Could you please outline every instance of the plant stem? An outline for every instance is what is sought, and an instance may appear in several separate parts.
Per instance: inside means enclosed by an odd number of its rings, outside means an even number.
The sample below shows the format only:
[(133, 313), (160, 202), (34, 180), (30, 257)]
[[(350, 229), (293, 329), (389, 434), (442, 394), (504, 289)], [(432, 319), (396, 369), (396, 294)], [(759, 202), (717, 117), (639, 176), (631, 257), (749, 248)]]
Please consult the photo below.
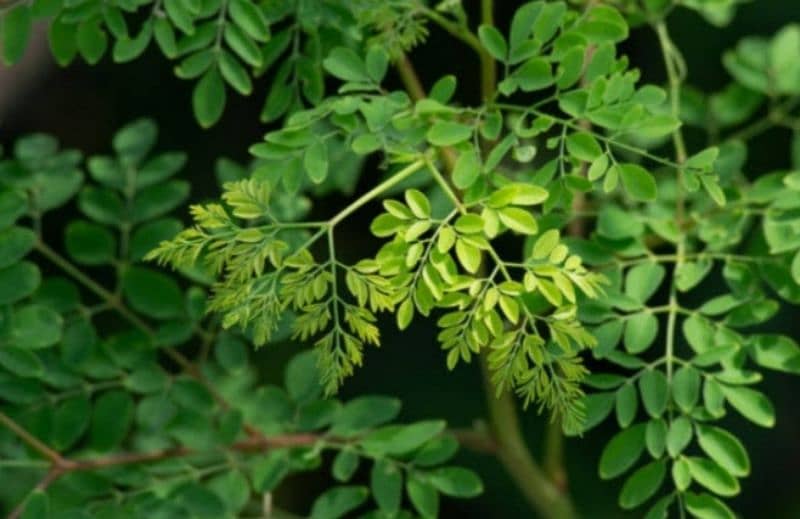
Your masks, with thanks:
[[(678, 63), (682, 63), (679, 52), (674, 45), (669, 36), (668, 30), (665, 21), (661, 20), (656, 23), (656, 29), (667, 75), (670, 92), (671, 114), (675, 117), (679, 117), (680, 113), (680, 105), (682, 77), (683, 72), (678, 70)], [(676, 154), (676, 161), (678, 165), (682, 165), (685, 161), (687, 157), (686, 146), (680, 126), (672, 132), (673, 142)], [(683, 174), (678, 167), (678, 173), (679, 177)], [(682, 205), (683, 201), (678, 201)]]
[(553, 484), (541, 467), (536, 463), (523, 438), (513, 394), (509, 392), (502, 393), (499, 397), (495, 397), (495, 393), (485, 356), (481, 356), (481, 364), (484, 380), (490, 427), (496, 446), (496, 455), (529, 504), (543, 517), (549, 519), (568, 519), (576, 517), (576, 513), (568, 496)]
[(64, 465), (66, 462), (60, 454), (27, 431), (11, 418), (0, 411), (0, 423), (17, 435), (21, 440), (44, 457), (49, 460), (55, 465), (60, 466)]
[(332, 228), (363, 206), (395, 185), (409, 177), (420, 170), (425, 164), (425, 160), (417, 160), (399, 171), (360, 197), (341, 211), (328, 221), (328, 226)]
[(795, 108), (800, 102), (800, 98), (796, 97), (791, 97), (785, 101), (769, 109), (768, 113), (761, 118), (729, 135), (723, 140), (738, 140), (747, 141), (759, 135), (769, 129), (784, 122), (789, 112)]
[(132, 324), (151, 337), (155, 335), (155, 331), (146, 323), (123, 304), (117, 296), (96, 282), (81, 271), (42, 241), (40, 239), (34, 248), (54, 264), (103, 300), (111, 307)]
[[(535, 461), (522, 436), (513, 395), (507, 391), (496, 398), (485, 357), (481, 355), (482, 372), (484, 380), (491, 434), (489, 438), (479, 438), (480, 449), (495, 454), (530, 505), (544, 517), (551, 519), (570, 519), (576, 516), (570, 498), (550, 481), (542, 469)], [(475, 38), (470, 44), (477, 50), (481, 58), (481, 92), (484, 100), (491, 100), (494, 96), (496, 81), (496, 63)], [(411, 99), (418, 101), (427, 96), (410, 60), (403, 56), (395, 65)], [(429, 171), (460, 213), (465, 213), (466, 209), (447, 181), (433, 164), (428, 162)], [(493, 1), (482, 0), (482, 12), (484, 23), (493, 23)], [(439, 151), (448, 171), (452, 171), (455, 161), (454, 153), (445, 147)], [(509, 274), (495, 252), (492, 256), (508, 279)], [(464, 445), (473, 444), (474, 434), (458, 438)]]
[[(677, 169), (675, 213), (679, 235), (676, 241), (676, 258), (673, 270), (669, 296), (665, 351), (664, 359), (667, 382), (671, 386), (673, 374), (673, 366), (676, 361), (675, 356), (675, 339), (677, 323), (677, 316), (680, 310), (677, 294), (676, 274), (684, 262), (685, 248), (686, 243), (684, 223), (685, 203), (683, 189), (683, 177), (682, 164), (686, 161), (687, 153), (685, 142), (679, 126), (672, 133), (674, 147), (676, 156)], [(683, 62), (679, 52), (670, 38), (665, 21), (662, 19), (655, 23), (655, 28), (664, 60), (670, 92), (671, 115), (677, 119), (680, 114), (680, 97), (684, 71), (678, 69), (679, 64), (683, 67)], [(684, 518), (684, 508), (681, 492), (677, 492), (677, 498), (680, 517)], [(669, 419), (672, 420), (672, 409), (669, 408)]]
[[(48, 487), (65, 473), (65, 470), (57, 466), (53, 466), (47, 473), (43, 479), (39, 482), (31, 492), (32, 493), (37, 491), (44, 492)], [(7, 519), (17, 519), (24, 514), (27, 498), (17, 505), (7, 517)]]
[[(496, 395), (487, 361), (486, 355), (480, 355), (486, 398), (490, 431), (495, 445), (495, 454), (530, 505), (543, 517), (550, 519), (569, 519), (577, 517), (568, 494), (550, 480), (545, 472), (534, 459), (523, 438), (513, 394), (509, 390)], [(431, 174), (460, 213), (465, 214), (467, 209), (433, 163), (428, 163)], [(495, 250), (490, 246), (486, 252), (506, 279), (513, 280), (504, 263)]]
[(397, 71), (405, 88), (412, 100), (417, 101), (424, 99), (427, 95), (418, 75), (415, 70), (412, 63), (407, 56), (408, 55), (402, 54), (395, 64)]
[[(676, 257), (673, 273), (673, 278), (670, 290), (665, 352), (666, 364), (666, 375), (669, 383), (672, 379), (675, 336), (679, 306), (677, 296), (677, 288), (674, 274), (681, 266), (684, 261), (685, 236), (683, 232), (684, 208), (685, 203), (683, 193), (682, 170), (678, 166), (677, 175), (676, 218), (680, 235), (677, 240)], [(675, 63), (680, 63), (680, 55), (671, 40), (664, 19), (656, 22), (656, 29), (665, 65), (670, 91), (671, 112), (672, 116), (677, 118), (680, 113), (680, 92), (682, 81), (681, 75)], [(672, 132), (677, 162), (679, 166), (685, 162), (687, 153), (682, 131), (678, 128)]]
[[(570, 497), (551, 481), (545, 472), (536, 462), (523, 437), (513, 393), (506, 391), (495, 397), (496, 392), (492, 382), (486, 355), (480, 355), (491, 431), (497, 445), (497, 456), (530, 505), (537, 510), (542, 517), (553, 519), (568, 519), (576, 516)], [(493, 102), (497, 81), (497, 66), (495, 60), (485, 49), (481, 48), (480, 56), (481, 66), (481, 93), (485, 103)], [(481, 16), (483, 24), (494, 26), (494, 0), (481, 0)], [(494, 250), (490, 248), (489, 253), (504, 275), (509, 279), (509, 274)], [(452, 191), (447, 189), (449, 197), (457, 199)], [(463, 210), (460, 203), (455, 205)]]
[(678, 168), (679, 164), (673, 161), (660, 157), (638, 147), (615, 139), (601, 133), (583, 128), (579, 122), (573, 119), (568, 119), (534, 108), (525, 108), (515, 105), (503, 103), (494, 103), (495, 107), (509, 111), (531, 114), (549, 118), (561, 125), (567, 126), (570, 129), (587, 132), (600, 141), (612, 146), (632, 153), (648, 159), (662, 165), (674, 168)]
[(453, 36), (466, 44), (480, 55), (483, 51), (482, 46), (478, 38), (464, 25), (456, 23), (451, 21), (435, 10), (421, 4), (420, 8), (426, 17), (427, 17)]
[[(497, 81), (497, 66), (495, 60), (481, 45), (480, 49), (481, 75), (481, 91), (484, 102), (491, 102), (494, 97)], [(494, 4), (493, 0), (481, 0), (481, 14), (482, 24), (492, 26), (494, 25)]]
[[(412, 63), (404, 53), (395, 65), (395, 66), (407, 92), (412, 100), (416, 102), (426, 98), (427, 94), (421, 81)], [(447, 167), (448, 171), (455, 167), (456, 157), (454, 150), (448, 147), (439, 148), (439, 153), (440, 157)]]

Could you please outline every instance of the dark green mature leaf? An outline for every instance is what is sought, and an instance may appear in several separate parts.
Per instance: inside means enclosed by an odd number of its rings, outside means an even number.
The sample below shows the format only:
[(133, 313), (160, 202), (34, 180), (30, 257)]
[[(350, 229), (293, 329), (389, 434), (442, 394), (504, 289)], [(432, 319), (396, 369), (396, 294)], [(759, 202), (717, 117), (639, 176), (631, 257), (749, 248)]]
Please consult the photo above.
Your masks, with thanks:
[(581, 160), (589, 162), (593, 161), (602, 155), (602, 150), (596, 139), (591, 134), (584, 132), (570, 134), (566, 141), (567, 151), (572, 155)]
[(94, 405), (90, 434), (90, 443), (93, 449), (103, 452), (110, 451), (119, 445), (127, 435), (133, 419), (134, 403), (130, 395), (122, 391), (115, 390), (104, 394), (98, 398)]
[(467, 469), (459, 467), (445, 467), (433, 471), (430, 475), (430, 483), (440, 492), (445, 495), (463, 498), (475, 497), (483, 492), (483, 485), (481, 481), (475, 473)]
[(459, 447), (458, 441), (451, 435), (442, 435), (429, 441), (415, 453), (413, 461), (415, 465), (422, 467), (438, 465), (447, 461), (455, 455)]
[(685, 412), (690, 412), (694, 407), (698, 400), (700, 391), (701, 375), (693, 366), (683, 366), (675, 372), (672, 382), (672, 393), (675, 403)]
[(6, 64), (11, 65), (18, 61), (23, 55), (28, 43), (32, 30), (32, 17), (30, 7), (26, 4), (18, 4), (12, 8), (0, 18), (0, 36), (2, 36), (3, 57)]
[(318, 184), (324, 181), (328, 174), (328, 151), (326, 143), (320, 140), (314, 142), (305, 149), (303, 162), (305, 170), (311, 180)]
[(131, 218), (134, 223), (138, 223), (162, 216), (176, 208), (186, 199), (189, 193), (189, 183), (181, 180), (172, 180), (167, 182), (150, 186), (138, 192), (134, 200), (131, 213)]
[(616, 434), (604, 448), (600, 459), (599, 470), (600, 477), (604, 479), (610, 479), (618, 476), (630, 469), (637, 461), (644, 450), (645, 446), (645, 432), (646, 428), (644, 424), (637, 424)]
[(92, 186), (87, 186), (81, 191), (78, 204), (83, 213), (91, 219), (103, 224), (112, 225), (120, 225), (124, 220), (125, 209), (124, 203), (119, 195), (110, 189), (100, 188)]
[(348, 449), (343, 449), (335, 457), (332, 468), (332, 473), (335, 479), (340, 482), (346, 482), (350, 480), (359, 466), (360, 458), (358, 454), (352, 450)]
[(27, 211), (28, 205), (27, 197), (23, 193), (10, 189), (4, 187), (0, 187), (0, 229), (4, 229), (13, 224)]
[(418, 422), (407, 425), (395, 425), (383, 427), (368, 434), (360, 441), (365, 450), (375, 453), (382, 453), (388, 455), (404, 455), (416, 450), (444, 430), (445, 422), (438, 420), (432, 420)]
[(172, 218), (162, 218), (138, 226), (131, 236), (129, 247), (129, 253), (130, 259), (135, 261), (140, 260), (149, 252), (162, 242), (173, 238), (182, 230), (183, 226), (179, 220)]
[(15, 346), (26, 349), (40, 349), (47, 348), (55, 344), (61, 339), (63, 322), (62, 316), (45, 305), (29, 304), (15, 311), (12, 318), (11, 327), (11, 338)]
[(253, 473), (252, 478), (254, 489), (260, 492), (270, 492), (277, 486), (290, 471), (290, 462), (285, 451), (276, 450), (269, 453), (256, 463), (253, 469)]
[(635, 419), (638, 408), (638, 398), (634, 384), (625, 384), (616, 391), (616, 414), (619, 425), (624, 428), (629, 426)]
[(263, 42), (268, 40), (270, 35), (269, 22), (259, 7), (244, 0), (232, 0), (229, 5), (229, 12), (234, 22), (244, 30), (250, 37)]
[(656, 337), (658, 330), (658, 320), (656, 316), (649, 312), (642, 312), (633, 315), (628, 319), (625, 330), (624, 339), (624, 344), (627, 351), (634, 354), (640, 353), (648, 349), (652, 344)]
[(382, 459), (375, 462), (372, 469), (370, 479), (370, 483), (373, 496), (380, 509), (389, 513), (395, 513), (399, 510), (402, 498), (403, 480), (403, 475), (400, 467), (396, 464), (386, 459)]
[[(294, 356), (287, 366), (284, 378), (284, 382), (289, 395), (295, 402), (304, 403), (318, 398), (322, 393), (323, 388), (320, 382), (318, 366), (318, 356), (315, 350), (309, 350)], [(336, 419), (340, 431), (346, 430), (348, 426), (358, 427), (358, 422), (369, 423), (368, 419), (355, 417), (356, 412), (352, 406), (348, 412), (353, 414), (349, 416), (343, 416), (344, 409), (348, 409), (349, 403), (338, 415)], [(400, 402), (394, 401), (399, 406)], [(381, 404), (379, 399), (376, 403)]]
[(647, 370), (640, 376), (639, 385), (643, 404), (648, 413), (655, 418), (660, 417), (665, 410), (669, 400), (669, 385), (666, 377), (660, 370)]
[(105, 32), (101, 27), (99, 22), (95, 20), (87, 20), (78, 25), (76, 40), (78, 50), (88, 64), (93, 65), (100, 61), (108, 46), (108, 38)]
[(439, 495), (436, 489), (430, 483), (415, 472), (411, 472), (406, 484), (406, 491), (411, 502), (418, 513), (425, 519), (434, 518), (438, 516), (439, 508)]
[(758, 335), (752, 337), (752, 342), (750, 352), (755, 362), (763, 367), (791, 373), (800, 373), (800, 348), (793, 340), (788, 337), (777, 335)]
[(116, 240), (113, 234), (104, 226), (81, 220), (74, 220), (68, 225), (65, 232), (65, 245), (69, 254), (76, 262), (87, 265), (97, 265), (111, 262), (116, 254)]
[(68, 449), (78, 441), (87, 430), (91, 419), (91, 406), (87, 397), (83, 396), (77, 396), (65, 401), (58, 406), (54, 414), (52, 438), (53, 444), (57, 449)]
[(327, 58), (323, 62), (325, 69), (334, 76), (344, 81), (361, 82), (368, 82), (370, 78), (366, 70), (366, 66), (359, 56), (353, 50), (343, 47), (337, 47), (331, 51)]
[(321, 495), (314, 501), (311, 512), (310, 519), (337, 519), (344, 516), (362, 504), (367, 498), (369, 494), (367, 488), (356, 486), (346, 486), (342, 487), (336, 487), (327, 491)]
[[(540, 90), (553, 84), (554, 80), (550, 64), (543, 58), (539, 57), (535, 57), (530, 59), (515, 71), (513, 77), (521, 89), (526, 92)], [(569, 152), (575, 155), (571, 149)]]
[(666, 465), (664, 461), (655, 461), (639, 469), (630, 476), (626, 481), (622, 489), (619, 499), (620, 506), (624, 509), (632, 509), (638, 507), (654, 495), (662, 485), (666, 472)]
[(43, 365), (35, 354), (28, 350), (13, 346), (0, 347), (0, 366), (12, 373), (18, 376), (28, 378), (34, 378), (43, 374)]
[(197, 83), (193, 92), (192, 101), (194, 114), (202, 128), (208, 128), (212, 126), (221, 118), (226, 102), (226, 92), (224, 83), (221, 75), (217, 68), (210, 68)]
[(225, 514), (225, 504), (219, 496), (209, 489), (198, 483), (189, 483), (178, 489), (175, 500), (194, 517), (205, 519), (219, 518)]
[(123, 293), (134, 309), (148, 316), (159, 319), (167, 319), (180, 316), (184, 313), (183, 295), (177, 283), (170, 277), (162, 273), (142, 267), (132, 267), (125, 272), (122, 281)]
[(26, 228), (13, 226), (0, 231), (0, 269), (6, 268), (16, 263), (28, 254), (35, 244), (36, 236), (34, 232)]
[(47, 494), (42, 490), (36, 489), (24, 500), (24, 507), (21, 515), (21, 519), (41, 519), (50, 517), (50, 502)]
[(336, 436), (350, 436), (390, 421), (396, 417), (400, 410), (401, 404), (399, 400), (393, 398), (380, 396), (362, 396), (354, 399), (346, 403), (334, 421), (331, 428), (330, 433)]

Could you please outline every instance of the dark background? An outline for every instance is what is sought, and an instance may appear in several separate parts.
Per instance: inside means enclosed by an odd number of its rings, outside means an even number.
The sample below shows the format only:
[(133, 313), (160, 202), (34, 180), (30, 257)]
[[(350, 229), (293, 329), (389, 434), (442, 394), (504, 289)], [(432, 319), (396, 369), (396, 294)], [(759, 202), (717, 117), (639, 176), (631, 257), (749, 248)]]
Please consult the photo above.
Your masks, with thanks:
[[(220, 155), (246, 161), (248, 146), (260, 139), (266, 128), (257, 121), (264, 97), (258, 93), (245, 99), (230, 92), (224, 119), (209, 131), (200, 130), (190, 113), (191, 84), (174, 78), (171, 65), (151, 48), (143, 58), (129, 65), (112, 65), (107, 57), (95, 68), (77, 63), (63, 70), (44, 60), (34, 66), (37, 72), (31, 80), (15, 81), (25, 87), (0, 106), (0, 142), (7, 146), (19, 135), (39, 131), (55, 134), (65, 146), (80, 148), (87, 153), (107, 152), (112, 131), (136, 117), (154, 117), (161, 127), (160, 148), (183, 149), (191, 155), (185, 173), (191, 181), (195, 200), (212, 197), (218, 192), (213, 175), (213, 163)], [(344, 397), (373, 392), (396, 395), (404, 401), (403, 419), (444, 417), (454, 426), (467, 426), (484, 413), (482, 385), (477, 366), (463, 366), (451, 373), (446, 370), (442, 353), (435, 342), (433, 325), (417, 320), (407, 332), (400, 335), (389, 321), (383, 326), (384, 346), (367, 352), (366, 364), (343, 388)], [(734, 416), (724, 423), (747, 445), (753, 464), (752, 475), (743, 481), (743, 492), (732, 504), (744, 518), (800, 518), (800, 411), (793, 398), (800, 390), (800, 379), (769, 373), (763, 387), (776, 405), (778, 421), (774, 430), (759, 429)], [(677, 10), (668, 22), (674, 39), (682, 50), (689, 67), (689, 82), (707, 93), (720, 88), (729, 80), (719, 56), (746, 34), (770, 35), (787, 23), (800, 20), (800, 2), (791, 0), (758, 0), (742, 6), (732, 24), (717, 30), (691, 11)], [(567, 459), (572, 492), (583, 517), (606, 519), (626, 516), (615, 506), (620, 481), (602, 482), (596, 475), (600, 449), (614, 431), (613, 425), (594, 429), (587, 437), (567, 441)], [(464, 452), (459, 462), (473, 466), (482, 474), (487, 491), (480, 500), (445, 504), (442, 517), (499, 518), (533, 517), (511, 483), (492, 458)], [(434, 29), (428, 45), (411, 55), (427, 87), (442, 74), (451, 73), (458, 75), (460, 101), (474, 104), (478, 99), (475, 56)], [(789, 166), (789, 133), (775, 130), (763, 135), (751, 144), (747, 171), (752, 175)], [(651, 29), (636, 29), (623, 49), (648, 82), (662, 82), (664, 66)], [(376, 248), (377, 243), (367, 239), (362, 225), (367, 219), (357, 218), (341, 231), (342, 249), (353, 251), (353, 258)], [(277, 377), (285, 360), (300, 344), (264, 348), (258, 356), (268, 377)], [(326, 481), (289, 485), (285, 498), (304, 508)], [(523, 416), (526, 435), (536, 452), (541, 444), (543, 419), (530, 409)], [(785, 307), (782, 313), (769, 327), (800, 338), (796, 308)], [(340, 196), (318, 202), (314, 211), (323, 217), (347, 202)], [(503, 26), (517, 1), (498, 1), (498, 21)], [(14, 80), (15, 69), (5, 70), (0, 92)], [(366, 187), (374, 176), (365, 174), (359, 189)]]

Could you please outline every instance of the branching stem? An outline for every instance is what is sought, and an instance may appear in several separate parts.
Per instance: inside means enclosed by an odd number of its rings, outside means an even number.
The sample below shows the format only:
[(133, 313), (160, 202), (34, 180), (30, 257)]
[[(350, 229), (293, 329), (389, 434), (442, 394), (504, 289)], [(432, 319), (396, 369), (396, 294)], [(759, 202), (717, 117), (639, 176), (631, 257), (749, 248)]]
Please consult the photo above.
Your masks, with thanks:
[[(513, 394), (506, 391), (497, 396), (491, 380), (491, 376), (485, 354), (480, 356), (489, 417), (489, 426), (496, 445), (496, 455), (512, 479), (531, 505), (544, 517), (551, 519), (571, 519), (576, 515), (569, 496), (553, 483), (540, 465), (536, 462), (523, 437)], [(434, 179), (461, 214), (467, 214), (467, 209), (433, 162), (428, 162), (428, 167)], [(505, 263), (491, 245), (486, 251), (506, 280), (513, 280)], [(528, 308), (523, 305), (523, 309), (528, 317), (533, 319)]]
[(350, 204), (328, 221), (327, 225), (332, 228), (338, 224), (360, 208), (410, 176), (419, 171), (425, 164), (425, 160), (417, 160), (399, 171), (366, 193)]

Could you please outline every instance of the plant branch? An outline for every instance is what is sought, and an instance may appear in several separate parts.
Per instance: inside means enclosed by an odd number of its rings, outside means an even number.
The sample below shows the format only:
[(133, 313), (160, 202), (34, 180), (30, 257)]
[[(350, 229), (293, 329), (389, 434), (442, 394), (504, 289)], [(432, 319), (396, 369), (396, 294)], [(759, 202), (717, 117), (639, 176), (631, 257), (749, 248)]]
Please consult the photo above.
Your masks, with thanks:
[[(684, 261), (686, 241), (686, 231), (683, 224), (684, 220), (685, 204), (683, 189), (683, 174), (682, 165), (687, 157), (687, 151), (680, 125), (672, 132), (677, 164), (678, 162), (676, 189), (675, 214), (679, 236), (676, 241), (676, 259), (673, 271), (669, 295), (665, 352), (664, 358), (667, 383), (671, 386), (673, 374), (673, 365), (675, 361), (675, 339), (677, 323), (677, 318), (680, 308), (677, 296), (677, 284), (676, 275)], [(678, 118), (680, 114), (680, 105), (681, 87), (685, 70), (678, 70), (683, 65), (683, 61), (678, 50), (670, 38), (665, 21), (661, 19), (655, 24), (655, 28), (662, 53), (670, 89), (670, 97), (671, 113), (673, 117)], [(678, 490), (677, 497), (680, 516), (684, 516), (682, 500), (682, 493)], [(671, 407), (668, 412), (671, 421), (673, 415)]]
[(513, 395), (509, 392), (504, 392), (498, 397), (494, 397), (494, 389), (485, 356), (480, 356), (481, 360), (491, 432), (496, 444), (496, 455), (531, 506), (538, 511), (541, 516), (550, 519), (565, 519), (577, 517), (569, 497), (553, 484), (542, 469), (535, 461), (523, 438)]
[[(425, 89), (412, 63), (404, 53), (398, 60), (395, 66), (403, 84), (405, 89), (413, 101), (417, 102), (427, 97)], [(445, 147), (439, 149), (439, 155), (450, 171), (454, 168), (456, 160), (456, 155), (452, 148)]]
[[(54, 465), (46, 474), (42, 480), (38, 483), (30, 493), (36, 492), (38, 491), (43, 492), (66, 472), (63, 468)], [(23, 515), (27, 501), (27, 498), (17, 505), (7, 517), (7, 519), (17, 519)]]
[(424, 5), (420, 5), (421, 12), (429, 19), (453, 36), (466, 44), (480, 55), (483, 51), (482, 45), (476, 35), (469, 30), (465, 25), (454, 22), (448, 19), (440, 13)]
[(395, 63), (395, 67), (405, 88), (412, 100), (417, 101), (424, 99), (427, 95), (418, 75), (415, 70), (412, 63), (406, 54), (402, 54)]
[(515, 105), (504, 103), (494, 103), (494, 106), (500, 109), (550, 118), (558, 124), (566, 126), (570, 129), (587, 132), (600, 141), (609, 145), (646, 158), (664, 166), (675, 168), (679, 168), (680, 164), (674, 161), (652, 154), (641, 148), (618, 140), (614, 138), (592, 130), (585, 130), (578, 121), (557, 116), (535, 108), (527, 108)]
[(768, 111), (763, 117), (727, 136), (724, 140), (738, 140), (747, 141), (757, 136), (773, 127), (784, 123), (790, 111), (794, 109), (800, 102), (800, 97), (791, 97), (771, 108)]
[[(685, 237), (681, 230), (684, 218), (685, 206), (683, 193), (682, 170), (678, 167), (677, 172), (678, 176), (676, 202), (676, 218), (680, 235), (677, 241), (676, 259), (669, 299), (669, 310), (667, 322), (667, 332), (665, 352), (667, 381), (671, 382), (672, 377), (676, 321), (679, 307), (677, 296), (677, 286), (674, 273), (679, 269), (684, 260)], [(677, 63), (682, 63), (679, 52), (671, 41), (665, 21), (661, 19), (656, 25), (656, 30), (664, 61), (670, 89), (671, 112), (673, 117), (677, 118), (680, 114), (680, 92), (682, 81), (682, 74), (678, 69)], [(677, 127), (673, 132), (673, 141), (678, 165), (683, 164), (687, 157), (687, 152), (681, 129)]]
[[(494, 57), (485, 49), (481, 46), (479, 51), (481, 66), (481, 94), (485, 103), (491, 102), (494, 98), (497, 81), (497, 66)], [(492, 26), (494, 25), (494, 4), (493, 0), (481, 0), (481, 14), (482, 24)]]
[(10, 430), (29, 446), (57, 466), (63, 466), (67, 464), (66, 460), (57, 452), (48, 446), (43, 442), (28, 432), (15, 421), (0, 410), (0, 423)]
[[(485, 354), (480, 356), (489, 418), (489, 427), (495, 446), (495, 454), (531, 506), (547, 519), (570, 519), (576, 515), (569, 496), (553, 483), (535, 460), (527, 446), (522, 434), (513, 393), (506, 391), (496, 395)], [(428, 166), (434, 178), (461, 214), (467, 213), (467, 209), (434, 164), (429, 162)], [(505, 264), (491, 246), (486, 251), (507, 281), (512, 279)], [(530, 317), (530, 311), (523, 305), (524, 310)]]
[(350, 204), (328, 221), (327, 225), (331, 228), (335, 226), (357, 210), (400, 182), (404, 180), (420, 170), (425, 164), (425, 160), (417, 160), (391, 176)]
[[(118, 295), (111, 292), (96, 282), (45, 243), (40, 239), (36, 242), (35, 249), (50, 261), (103, 300), (108, 307), (112, 308), (133, 325), (141, 330), (152, 339), (156, 337), (156, 331), (125, 305)], [(164, 352), (185, 371), (203, 385), (223, 408), (230, 408), (229, 404), (205, 378), (198, 368), (181, 353), (171, 348), (163, 348)], [(253, 426), (245, 425), (248, 432), (255, 435), (261, 434)]]

